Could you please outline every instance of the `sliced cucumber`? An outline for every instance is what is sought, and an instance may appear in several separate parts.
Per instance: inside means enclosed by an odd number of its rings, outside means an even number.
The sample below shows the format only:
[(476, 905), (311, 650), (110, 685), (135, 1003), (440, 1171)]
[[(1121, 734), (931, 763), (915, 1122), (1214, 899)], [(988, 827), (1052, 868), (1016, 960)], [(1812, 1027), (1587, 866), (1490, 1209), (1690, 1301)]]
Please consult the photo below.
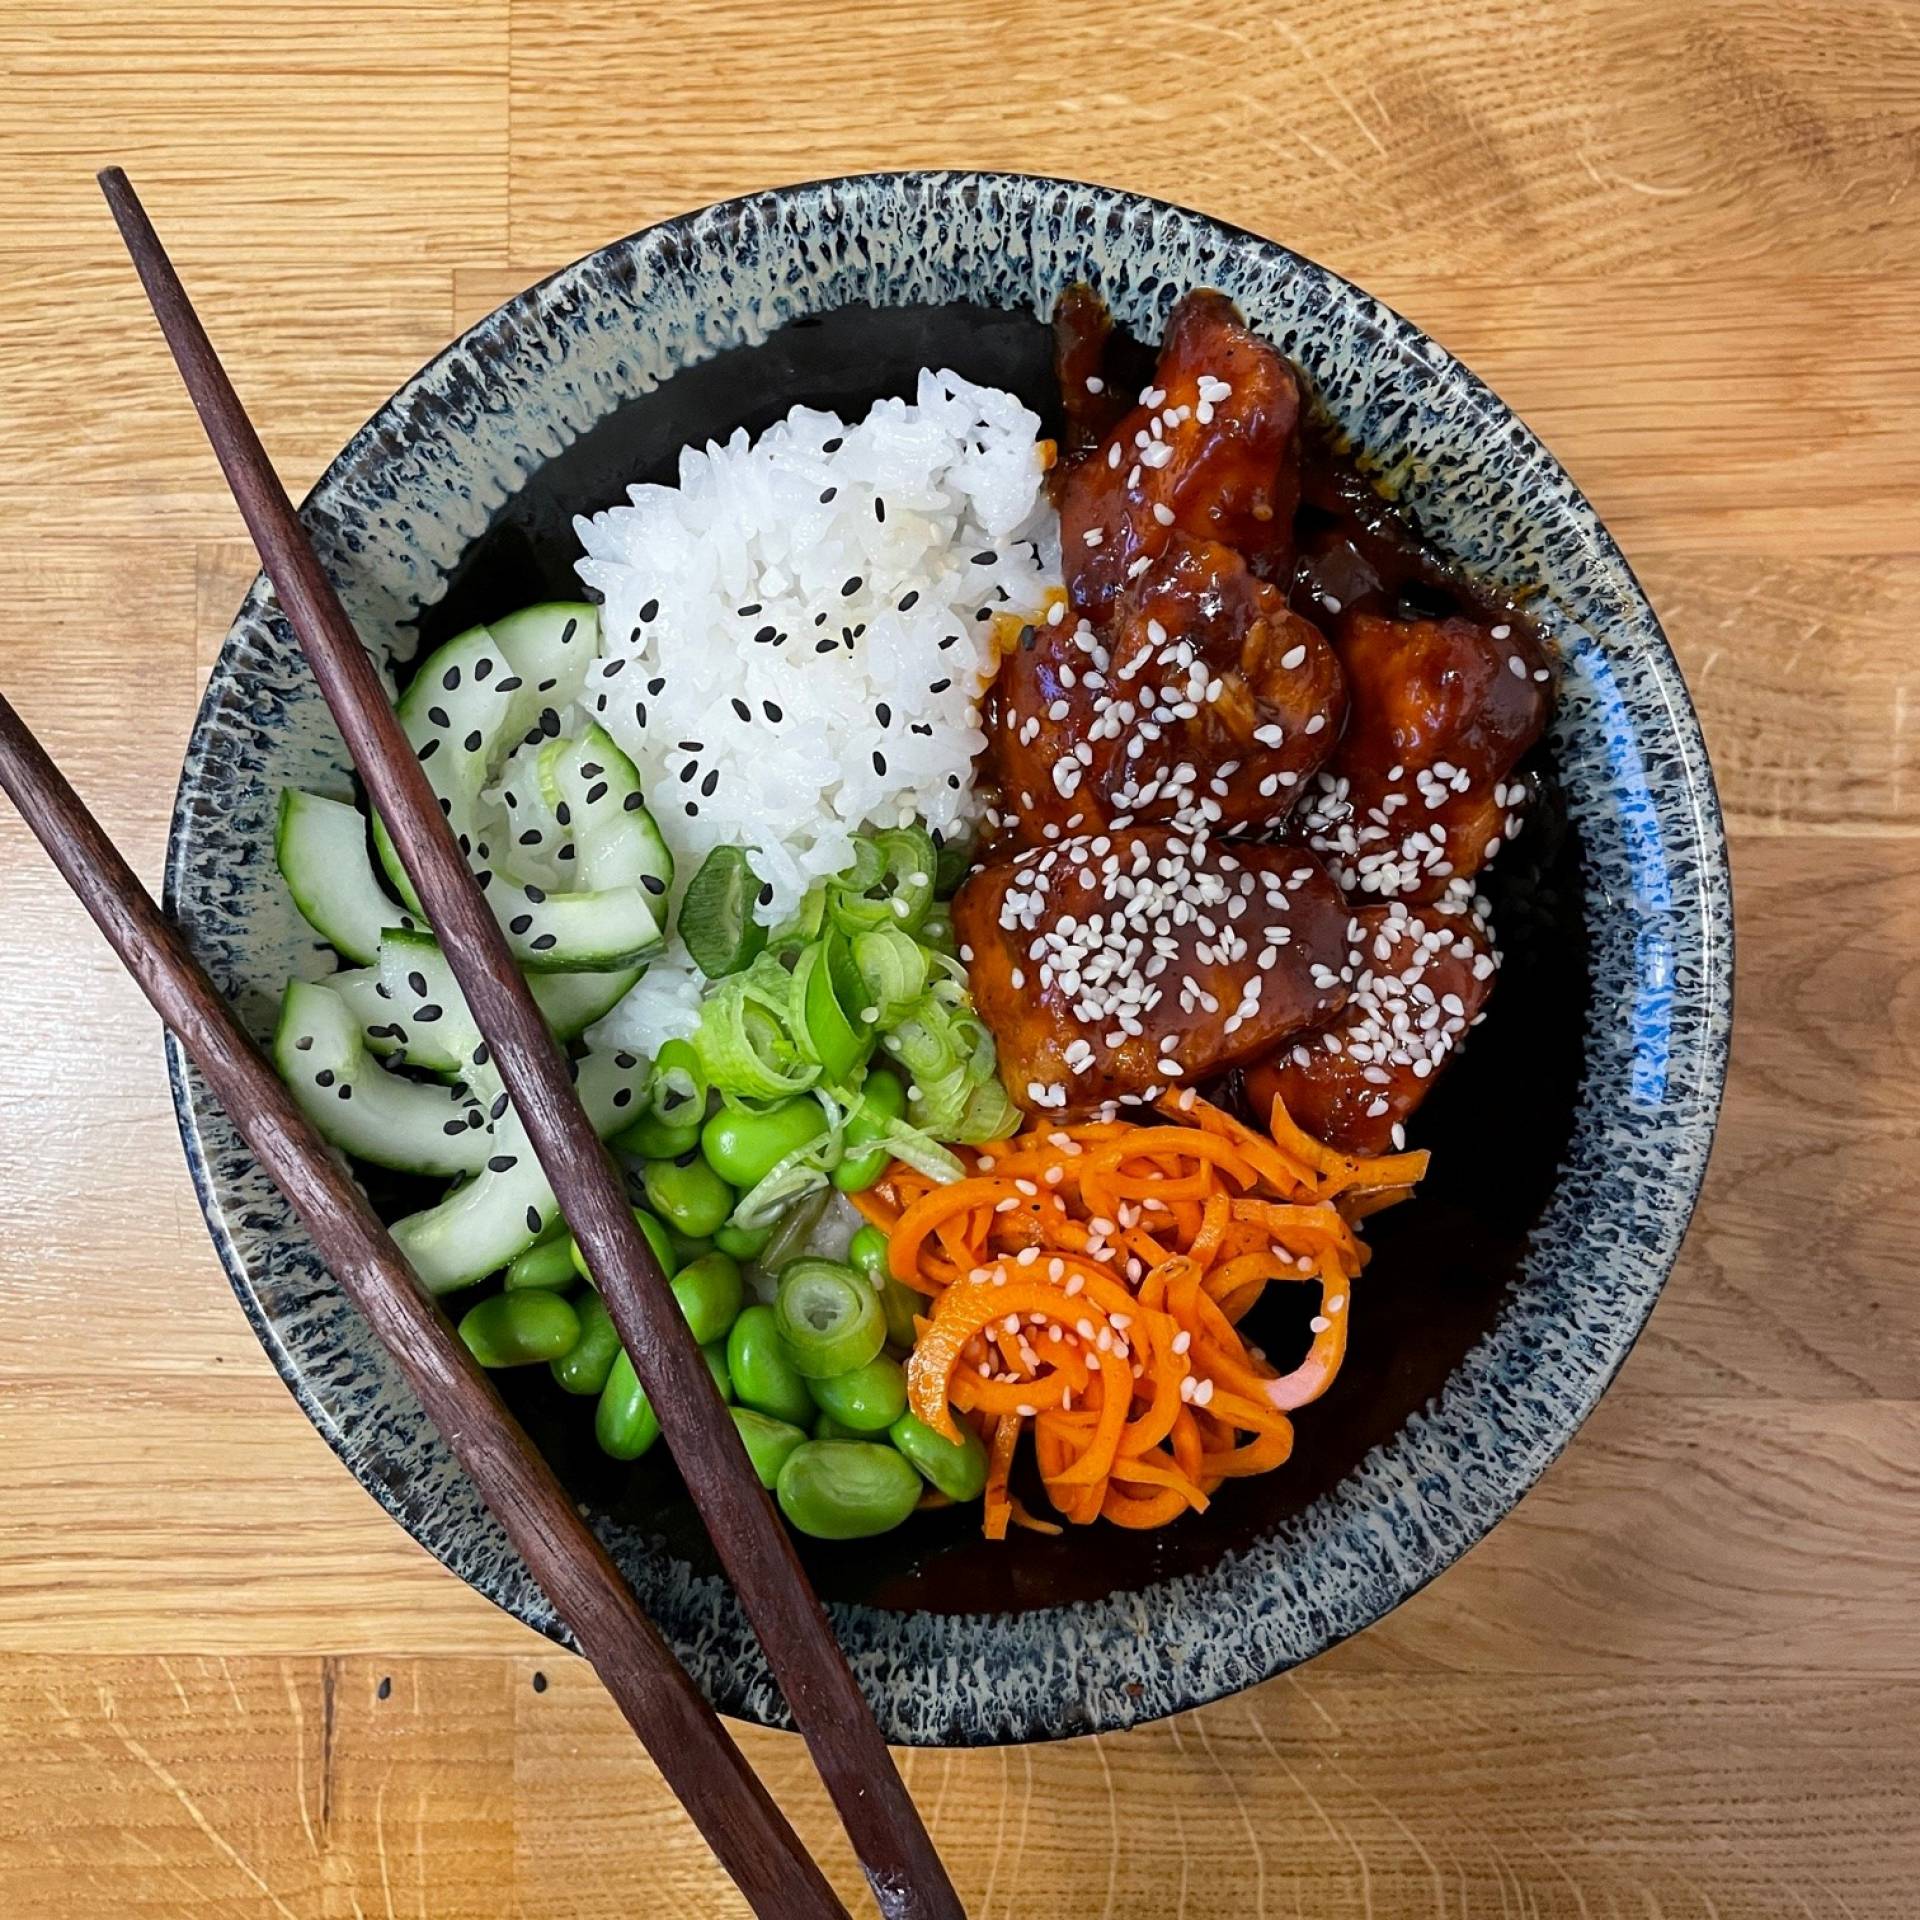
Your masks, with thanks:
[[(463, 852), (473, 859), (483, 838), (479, 801), (491, 766), (503, 756), (512, 737), (512, 717), (526, 687), (486, 627), (476, 627), (443, 645), (422, 662), (395, 712), (439, 800)], [(374, 843), (389, 881), (417, 914), (420, 901), (382, 819), (374, 818)]]
[(529, 606), (490, 624), (488, 632), (520, 681), (509, 716), (509, 734), (527, 735), (540, 723), (543, 712), (551, 707), (558, 714), (579, 698), (599, 645), (599, 611), (589, 603), (549, 602)]
[(515, 959), (528, 973), (624, 970), (654, 952), (664, 941), (662, 920), (649, 895), (636, 886), (615, 887), (599, 892), (551, 893), (532, 883), (517, 885), (509, 882), (505, 889), (497, 885), (488, 893), (489, 902), (506, 932)]
[(575, 851), (573, 884), (586, 890), (638, 885), (656, 901), (665, 901), (673, 880), (673, 859), (645, 804), (637, 769), (606, 731), (595, 723), (574, 740), (553, 742), (541, 753), (540, 780), (559, 823), (571, 836)]
[[(476, 1283), (503, 1267), (550, 1229), (559, 1218), (557, 1202), (516, 1115), (506, 1114), (495, 1129), (486, 1168), (434, 1206), (395, 1222), (391, 1233), (428, 1291), (442, 1294)], [(595, 1128), (603, 1138), (631, 1120), (644, 1096), (648, 1068), (631, 1052), (591, 1054), (580, 1063), (576, 1088)]]
[(393, 1003), (382, 987), (380, 967), (376, 966), (336, 972), (322, 983), (344, 999), (361, 1028), (362, 1040), (368, 1051), (384, 1058), (404, 1051), (408, 1034), (398, 1021)]
[(367, 850), (367, 819), (352, 804), (289, 788), (281, 793), (275, 857), (298, 909), (317, 932), (347, 958), (365, 967), (376, 962), (381, 931), (394, 926), (411, 927), (414, 921), (383, 890)]
[(429, 934), (395, 929), (383, 936), (378, 969), (390, 1020), (404, 1031), (408, 1063), (464, 1082), (475, 1102), (490, 1108), (504, 1088), (453, 973), (438, 943)]
[(460, 1089), (406, 1079), (385, 1070), (365, 1050), (359, 1021), (342, 996), (323, 984), (295, 981), (288, 984), (274, 1041), (274, 1062), (300, 1106), (324, 1137), (356, 1158), (401, 1171), (426, 1175), (462, 1175), (484, 1168), (493, 1149), (485, 1110)]

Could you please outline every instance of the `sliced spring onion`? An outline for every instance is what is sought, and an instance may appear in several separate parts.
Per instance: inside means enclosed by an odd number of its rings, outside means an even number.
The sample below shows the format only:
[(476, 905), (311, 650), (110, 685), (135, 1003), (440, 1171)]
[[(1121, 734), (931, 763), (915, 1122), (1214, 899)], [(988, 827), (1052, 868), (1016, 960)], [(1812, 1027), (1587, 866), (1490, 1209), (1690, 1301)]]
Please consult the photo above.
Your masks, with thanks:
[(958, 1126), (950, 1137), (962, 1143), (978, 1145), (1009, 1136), (1017, 1130), (1021, 1120), (1021, 1113), (995, 1074), (974, 1088)]
[(889, 926), (910, 934), (920, 925), (934, 899), (937, 855), (926, 829), (916, 825), (882, 832), (871, 841), (858, 842), (853, 870), (830, 884), (828, 915), (844, 931), (855, 932)]
[(956, 828), (951, 834), (939, 841), (935, 869), (935, 892), (938, 899), (945, 902), (957, 891), (969, 871), (973, 849), (971, 840), (964, 830)]
[(827, 1186), (831, 1172), (843, 1156), (845, 1139), (842, 1107), (834, 1097), (815, 1090), (828, 1118), (825, 1131), (786, 1154), (738, 1201), (727, 1224), (749, 1232), (770, 1226), (797, 1201)]
[(857, 933), (851, 940), (851, 959), (868, 1007), (873, 1011), (873, 1025), (883, 1032), (894, 1026), (922, 995), (930, 972), (927, 952), (907, 933), (890, 927)]
[(885, 1340), (885, 1317), (873, 1286), (846, 1266), (823, 1259), (806, 1257), (790, 1262), (782, 1271), (775, 1306), (776, 1326), (796, 1370), (808, 1379), (830, 1378), (864, 1365), (880, 1352)]
[[(818, 1066), (801, 1058), (780, 1017), (756, 991), (752, 971), (720, 980), (705, 998), (695, 1044), (710, 1085), (728, 1098), (775, 1100), (805, 1090), (819, 1076)], [(784, 971), (778, 968), (784, 996), (789, 990)]]
[(752, 912), (761, 887), (743, 848), (726, 845), (714, 847), (688, 885), (680, 910), (678, 928), (688, 953), (709, 979), (723, 979), (747, 968), (767, 944), (767, 933)]
[(696, 1046), (685, 1038), (676, 1038), (664, 1041), (653, 1062), (648, 1087), (648, 1103), (653, 1116), (669, 1125), (698, 1124), (704, 1116), (710, 1082)]
[[(803, 949), (796, 961), (792, 981), (795, 1034), (802, 1052), (819, 1066), (829, 1082), (845, 1081), (874, 1047), (875, 1027), (858, 1020), (864, 1001), (844, 936), (837, 931)], [(849, 991), (855, 996), (850, 1002), (842, 997)], [(836, 956), (844, 956), (837, 967)]]

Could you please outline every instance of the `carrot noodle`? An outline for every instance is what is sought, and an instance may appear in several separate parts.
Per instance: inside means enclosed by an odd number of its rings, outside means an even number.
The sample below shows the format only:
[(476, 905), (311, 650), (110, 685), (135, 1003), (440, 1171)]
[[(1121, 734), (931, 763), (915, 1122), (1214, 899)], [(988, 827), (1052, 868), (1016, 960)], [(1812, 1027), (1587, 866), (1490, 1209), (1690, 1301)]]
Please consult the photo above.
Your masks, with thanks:
[[(1041, 1483), (1063, 1522), (1153, 1529), (1200, 1511), (1225, 1481), (1281, 1468), (1293, 1453), (1292, 1414), (1328, 1391), (1345, 1357), (1353, 1287), (1369, 1258), (1353, 1223), (1408, 1194), (1427, 1169), (1424, 1151), (1356, 1159), (1310, 1138), (1275, 1100), (1269, 1136), (1187, 1092), (1163, 1097), (1154, 1124), (1031, 1125), (1015, 1137), (967, 1154), (965, 1176), (944, 1185), (897, 1162), (854, 1203), (887, 1237), (891, 1272), (927, 1299), (907, 1368), (910, 1406), (920, 1420), (952, 1440), (968, 1422), (988, 1446), (983, 1530), (997, 1541), (1013, 1526), (1058, 1533), (1059, 1525), (1029, 1513), (1008, 1486), (1022, 1435), (1031, 1431)], [(1319, 1295), (1307, 1356), (1282, 1375), (1238, 1331), (1247, 1314), (1271, 1286), (1312, 1285)]]

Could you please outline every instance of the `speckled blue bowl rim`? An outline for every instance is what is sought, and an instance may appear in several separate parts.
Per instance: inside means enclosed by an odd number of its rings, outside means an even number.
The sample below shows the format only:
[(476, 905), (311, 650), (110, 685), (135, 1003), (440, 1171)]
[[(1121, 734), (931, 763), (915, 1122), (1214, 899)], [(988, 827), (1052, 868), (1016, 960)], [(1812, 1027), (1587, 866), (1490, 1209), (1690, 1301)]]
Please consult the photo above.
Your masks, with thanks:
[[(1619, 1370), (1670, 1271), (1699, 1193), (1725, 1078), (1732, 1000), (1732, 899), (1721, 816), (1699, 727), (1665, 636), (1618, 547), (1562, 467), (1481, 381), (1391, 308), (1301, 255), (1200, 213), (1108, 187), (1014, 174), (958, 171), (864, 175), (774, 189), (676, 217), (590, 254), (501, 306), (423, 368), (354, 436), (301, 509), (368, 645), (406, 651), (399, 631), (525, 475), (612, 406), (684, 365), (853, 299), (889, 304), (958, 298), (1039, 312), (1068, 280), (1092, 275), (1122, 323), (1151, 338), (1179, 290), (1218, 285), (1312, 371), (1332, 411), (1362, 445), (1407, 473), (1402, 492), (1443, 547), (1484, 577), (1539, 584), (1566, 675), (1551, 739), (1589, 876), (1593, 996), (1572, 1143), (1500, 1319), (1431, 1403), (1309, 1510), (1207, 1571), (1072, 1606), (985, 1617), (833, 1607), (834, 1625), (890, 1740), (911, 1744), (984, 1744), (1121, 1728), (1211, 1701), (1295, 1665), (1383, 1616), (1485, 1535), (1557, 1457)], [(265, 1350), (318, 1431), (387, 1511), (454, 1572), (542, 1634), (570, 1644), (550, 1607), (172, 1039), (170, 1081), (190, 1171), (219, 1256)], [(339, 787), (345, 759), (264, 580), (255, 581), (216, 664), (186, 755), (167, 858), (167, 907), (260, 1032), (286, 970), (314, 971), (310, 938), (272, 900), (271, 790), (290, 781)], [(773, 1726), (789, 1723), (733, 1596), (638, 1534), (596, 1516), (594, 1522), (690, 1671), (722, 1710)]]

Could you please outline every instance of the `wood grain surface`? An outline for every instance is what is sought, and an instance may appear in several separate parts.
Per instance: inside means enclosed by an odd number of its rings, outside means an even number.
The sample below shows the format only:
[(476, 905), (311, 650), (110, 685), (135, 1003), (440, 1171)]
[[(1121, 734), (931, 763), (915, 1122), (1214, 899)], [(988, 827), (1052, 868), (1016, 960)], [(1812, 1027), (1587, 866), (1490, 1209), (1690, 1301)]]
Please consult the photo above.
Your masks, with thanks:
[[(661, 215), (754, 186), (871, 166), (976, 163), (1073, 173), (1163, 193), (1286, 240), (1366, 284), (1457, 349), (1546, 435), (1622, 537), (1661, 609), (1704, 716), (1733, 836), (1740, 922), (1739, 1029), (1728, 1104), (1701, 1211), (1673, 1282), (1618, 1386), (1541, 1488), (1482, 1547), (1378, 1628), (1293, 1676), (1160, 1727), (1038, 1749), (907, 1756), (908, 1780), (980, 1920), (1178, 1915), (1888, 1917), (1920, 1912), (1920, 824), (1920, 16), (1912, 0), (1166, 0), (732, 1), (420, 0), (5, 0), (0, 48), (0, 679), (146, 876), (157, 880), (170, 796), (200, 683), (254, 565), (91, 183), (109, 159), (132, 171), (296, 492), (394, 385), (461, 325), (564, 260)], [(0, 822), (0, 1908), (4, 1920), (732, 1915), (739, 1907), (589, 1673), (495, 1612), (410, 1544), (343, 1473), (268, 1368), (213, 1260), (180, 1162), (154, 1022), (8, 812)], [(797, 1742), (754, 1732), (748, 1751), (845, 1890), (857, 1875)]]

